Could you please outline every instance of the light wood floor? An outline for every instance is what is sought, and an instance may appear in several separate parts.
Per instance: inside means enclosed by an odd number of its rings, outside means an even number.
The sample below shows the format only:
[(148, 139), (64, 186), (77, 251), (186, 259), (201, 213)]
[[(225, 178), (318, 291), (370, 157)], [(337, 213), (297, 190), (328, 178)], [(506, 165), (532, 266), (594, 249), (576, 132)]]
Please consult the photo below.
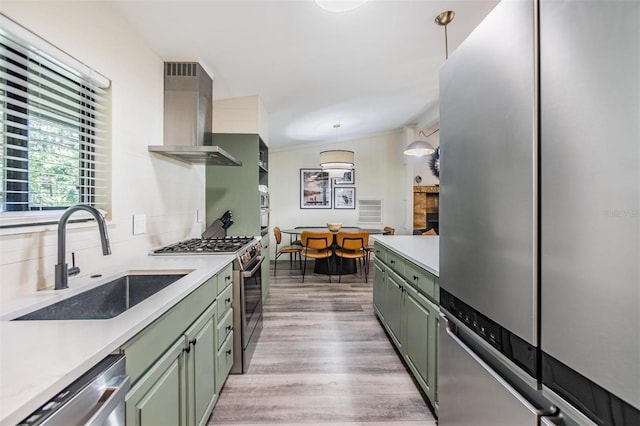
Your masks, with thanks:
[(287, 261), (279, 263), (276, 277), (271, 273), (271, 293), (264, 307), (263, 331), (247, 374), (229, 376), (208, 424), (249, 425), (275, 424), (280, 425), (320, 424), (327, 425), (436, 425), (433, 415), (407, 372), (372, 311), (372, 277), (364, 284), (364, 276), (354, 275), (344, 276), (340, 285), (334, 277), (330, 285), (327, 276), (307, 272), (303, 285), (299, 271), (289, 269)]

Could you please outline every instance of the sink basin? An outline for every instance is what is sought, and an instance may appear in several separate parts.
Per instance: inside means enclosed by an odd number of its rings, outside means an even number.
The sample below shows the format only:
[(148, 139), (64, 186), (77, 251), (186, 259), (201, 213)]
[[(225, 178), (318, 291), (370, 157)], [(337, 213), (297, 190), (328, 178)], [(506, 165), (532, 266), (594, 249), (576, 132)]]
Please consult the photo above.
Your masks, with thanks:
[(13, 320), (79, 320), (108, 319), (117, 316), (173, 283), (187, 274), (181, 271), (180, 273), (164, 274), (128, 274), (81, 293), (16, 318)]

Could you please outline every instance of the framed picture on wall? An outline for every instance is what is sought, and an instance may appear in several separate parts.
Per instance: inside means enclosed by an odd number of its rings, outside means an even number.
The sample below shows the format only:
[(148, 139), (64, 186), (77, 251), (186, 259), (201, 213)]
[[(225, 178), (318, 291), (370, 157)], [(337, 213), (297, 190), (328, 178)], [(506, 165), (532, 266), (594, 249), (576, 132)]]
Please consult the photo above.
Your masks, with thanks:
[(333, 179), (335, 185), (345, 185), (349, 184), (353, 185), (355, 181), (355, 170), (349, 170), (351, 171), (346, 171), (343, 176), (343, 177)]
[(334, 209), (355, 209), (355, 187), (335, 187), (334, 190)]
[(300, 209), (332, 209), (332, 196), (331, 198), (332, 183), (328, 173), (319, 169), (300, 169)]

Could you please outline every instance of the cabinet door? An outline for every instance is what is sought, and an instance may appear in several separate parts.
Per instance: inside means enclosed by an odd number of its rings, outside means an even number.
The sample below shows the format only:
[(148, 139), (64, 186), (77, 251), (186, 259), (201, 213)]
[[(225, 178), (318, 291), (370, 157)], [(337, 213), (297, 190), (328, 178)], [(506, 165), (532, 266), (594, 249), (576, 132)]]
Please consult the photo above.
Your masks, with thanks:
[(216, 314), (217, 302), (214, 302), (185, 333), (188, 351), (186, 355), (187, 360), (188, 412), (188, 422), (190, 426), (206, 424), (214, 404), (216, 396), (215, 383), (215, 361), (217, 346), (215, 341), (216, 327)]
[(385, 275), (386, 312), (384, 313), (387, 326), (391, 336), (398, 348), (401, 348), (401, 337), (402, 315), (403, 304), (404, 282), (402, 278), (392, 271), (388, 270)]
[(216, 387), (218, 392), (219, 392), (227, 378), (234, 362), (233, 343), (233, 330), (227, 337), (217, 354), (216, 381)]
[(184, 355), (185, 340), (182, 335), (139, 380), (126, 396), (126, 425), (131, 426), (179, 426), (186, 425), (186, 400), (185, 359)]
[(376, 258), (374, 262), (373, 290), (373, 302), (374, 308), (384, 322), (385, 310), (386, 310), (385, 305), (385, 268), (383, 264)]
[(437, 327), (439, 312), (439, 308), (411, 287), (407, 285), (403, 316), (403, 336), (402, 347), (404, 357), (409, 367), (431, 402), (435, 405), (436, 399), (437, 363)]

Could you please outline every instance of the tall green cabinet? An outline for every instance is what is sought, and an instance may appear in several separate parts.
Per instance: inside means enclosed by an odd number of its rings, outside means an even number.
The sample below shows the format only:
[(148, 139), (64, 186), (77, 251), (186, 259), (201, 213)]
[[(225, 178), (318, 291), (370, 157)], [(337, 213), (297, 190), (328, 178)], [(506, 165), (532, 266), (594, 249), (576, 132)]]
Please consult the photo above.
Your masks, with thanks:
[[(227, 235), (237, 235), (268, 236), (268, 226), (261, 226), (261, 214), (259, 185), (268, 186), (268, 147), (259, 134), (219, 133), (213, 133), (212, 144), (221, 147), (242, 162), (242, 166), (206, 166), (206, 224), (210, 224), (227, 210), (232, 210), (234, 223), (227, 231)], [(265, 257), (264, 263), (267, 273), (262, 275), (263, 283), (263, 297), (265, 300), (269, 290), (269, 276), (268, 272), (269, 254), (268, 250), (262, 250)]]

